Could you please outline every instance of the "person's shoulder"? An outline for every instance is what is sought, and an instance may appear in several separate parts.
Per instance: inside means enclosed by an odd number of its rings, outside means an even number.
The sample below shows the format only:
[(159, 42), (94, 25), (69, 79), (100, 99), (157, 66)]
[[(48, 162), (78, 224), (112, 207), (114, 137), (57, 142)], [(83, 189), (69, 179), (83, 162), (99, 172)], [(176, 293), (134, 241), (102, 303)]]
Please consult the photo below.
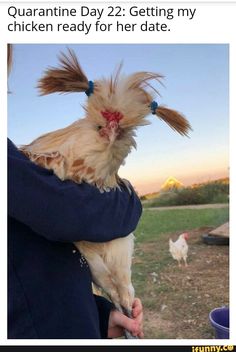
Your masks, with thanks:
[(18, 159), (26, 159), (25, 155), (19, 151), (19, 150), (15, 144), (8, 138), (7, 139), (7, 143), (8, 157), (10, 157)]
[(19, 152), (19, 151), (16, 145), (8, 138), (7, 139), (7, 146), (8, 156), (15, 156), (20, 153)]
[(13, 142), (8, 138), (7, 139), (7, 144), (8, 150), (11, 149), (9, 150), (14, 150), (15, 149), (16, 151), (17, 148)]

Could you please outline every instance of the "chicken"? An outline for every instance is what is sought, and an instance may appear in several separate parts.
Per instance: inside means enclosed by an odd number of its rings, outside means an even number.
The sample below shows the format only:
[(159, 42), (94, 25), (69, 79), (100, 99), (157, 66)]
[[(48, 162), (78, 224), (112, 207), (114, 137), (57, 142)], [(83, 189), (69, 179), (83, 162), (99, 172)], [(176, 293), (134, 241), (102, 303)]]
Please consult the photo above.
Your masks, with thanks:
[[(172, 128), (182, 135), (187, 135), (190, 125), (188, 121), (178, 112), (153, 102), (152, 92), (158, 92), (149, 84), (150, 80), (160, 81), (162, 76), (156, 73), (144, 72), (138, 72), (125, 77), (121, 76), (121, 67), (108, 79), (103, 78), (99, 80), (89, 81), (81, 68), (75, 53), (69, 49), (68, 54), (61, 54), (59, 67), (46, 70), (43, 77), (39, 81), (39, 88), (42, 95), (54, 93), (85, 92), (88, 97), (85, 109), (85, 117), (64, 128), (43, 135), (27, 145), (21, 146), (20, 150), (34, 162), (48, 169), (52, 169), (57, 176), (62, 180), (70, 179), (78, 183), (85, 182), (96, 186), (102, 192), (117, 188), (123, 183), (129, 188), (129, 184), (121, 179), (118, 175), (119, 168), (133, 147), (136, 148), (135, 131), (137, 127), (149, 124), (145, 118), (151, 112), (158, 116)], [(131, 265), (134, 242), (134, 234), (105, 243), (93, 243), (85, 241), (80, 241), (75, 244), (87, 261), (90, 267), (94, 283), (105, 291), (117, 308), (131, 317), (132, 304), (134, 299), (134, 289), (131, 282)]]
[(169, 250), (173, 258), (174, 259), (178, 261), (178, 265), (181, 266), (181, 259), (183, 259), (186, 267), (187, 265), (187, 260), (188, 246), (187, 241), (189, 238), (189, 234), (187, 233), (182, 233), (177, 240), (178, 241), (173, 242), (172, 239), (169, 239)]

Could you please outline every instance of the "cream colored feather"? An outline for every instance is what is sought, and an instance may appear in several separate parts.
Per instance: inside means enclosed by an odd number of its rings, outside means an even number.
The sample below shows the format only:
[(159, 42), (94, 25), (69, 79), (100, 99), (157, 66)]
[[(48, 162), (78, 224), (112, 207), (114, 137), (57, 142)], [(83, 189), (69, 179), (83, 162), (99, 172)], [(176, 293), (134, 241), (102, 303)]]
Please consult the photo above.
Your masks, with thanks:
[[(155, 73), (139, 72), (127, 77), (122, 77), (119, 68), (115, 75), (108, 79), (95, 80), (94, 85), (94, 92), (89, 96), (85, 109), (86, 113), (84, 118), (65, 128), (41, 136), (28, 145), (22, 146), (21, 150), (34, 162), (54, 171), (57, 176), (63, 180), (70, 179), (78, 183), (85, 182), (95, 185), (102, 191), (106, 191), (110, 189), (119, 187), (118, 169), (131, 151), (132, 147), (136, 147), (135, 136), (135, 128), (149, 123), (145, 118), (150, 112), (150, 105), (153, 99), (153, 95), (156, 91), (149, 82), (153, 80), (160, 81), (162, 76)], [(134, 237), (131, 233), (129, 236), (104, 243), (94, 243), (82, 241), (75, 244), (87, 260), (92, 273), (94, 282), (106, 292), (118, 309), (124, 308), (127, 312), (131, 313), (134, 291), (131, 281), (131, 265)], [(61, 64), (60, 68), (49, 68), (38, 84), (42, 94), (49, 94), (53, 92), (86, 91), (89, 87), (89, 83), (78, 62), (74, 53), (70, 50), (68, 57), (64, 53), (60, 60)], [(190, 127), (188, 121), (180, 114), (170, 109), (161, 107), (156, 110), (156, 114), (180, 134), (186, 134)]]

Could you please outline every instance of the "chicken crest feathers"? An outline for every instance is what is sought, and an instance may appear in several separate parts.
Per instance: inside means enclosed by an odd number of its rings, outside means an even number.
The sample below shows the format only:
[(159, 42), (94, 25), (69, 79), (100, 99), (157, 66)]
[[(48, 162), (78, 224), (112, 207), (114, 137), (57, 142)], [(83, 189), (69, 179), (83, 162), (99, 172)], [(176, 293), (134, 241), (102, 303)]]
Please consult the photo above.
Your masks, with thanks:
[[(121, 75), (122, 62), (110, 78), (105, 78), (94, 81), (94, 91), (89, 98), (85, 107), (88, 117), (97, 123), (101, 122), (101, 112), (105, 110), (112, 111), (119, 111), (125, 116), (121, 124), (123, 128), (128, 127), (134, 128), (148, 123), (144, 118), (151, 113), (150, 107), (153, 100), (154, 94), (160, 95), (157, 89), (150, 82), (155, 81), (163, 85), (162, 81), (164, 76), (158, 73), (155, 73), (143, 71), (134, 73), (128, 76)], [(89, 82), (87, 77), (81, 67), (74, 51), (68, 48), (68, 54), (62, 53), (59, 57), (59, 68), (52, 67), (46, 70), (38, 85), (41, 95), (51, 94), (57, 92), (61, 93), (78, 92), (86, 92), (89, 88)], [(159, 105), (153, 114), (165, 122), (174, 130), (180, 134), (187, 136), (191, 128), (190, 123), (181, 113), (169, 108)]]

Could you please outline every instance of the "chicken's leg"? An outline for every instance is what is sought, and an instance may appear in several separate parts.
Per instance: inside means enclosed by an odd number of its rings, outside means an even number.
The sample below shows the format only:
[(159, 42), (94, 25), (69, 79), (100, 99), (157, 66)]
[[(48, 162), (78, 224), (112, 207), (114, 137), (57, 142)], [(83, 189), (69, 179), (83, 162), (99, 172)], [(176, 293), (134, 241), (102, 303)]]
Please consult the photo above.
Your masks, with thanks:
[[(138, 337), (136, 336), (134, 336), (127, 330), (124, 331), (125, 337), (127, 339), (138, 339)], [(132, 313), (133, 312), (124, 308), (123, 309), (123, 314), (124, 314), (128, 317), (132, 319), (133, 319)]]
[(185, 265), (185, 267), (188, 267), (187, 258), (187, 256), (184, 256), (183, 258)]
[[(93, 278), (94, 283), (105, 291), (118, 310), (130, 318), (132, 318), (132, 306), (134, 299), (134, 290), (131, 281), (131, 265), (133, 249), (133, 242), (134, 236), (131, 234), (125, 238), (121, 238), (105, 243), (94, 243), (83, 241), (75, 243), (88, 262)], [(126, 338), (136, 338), (126, 331), (125, 334)]]

